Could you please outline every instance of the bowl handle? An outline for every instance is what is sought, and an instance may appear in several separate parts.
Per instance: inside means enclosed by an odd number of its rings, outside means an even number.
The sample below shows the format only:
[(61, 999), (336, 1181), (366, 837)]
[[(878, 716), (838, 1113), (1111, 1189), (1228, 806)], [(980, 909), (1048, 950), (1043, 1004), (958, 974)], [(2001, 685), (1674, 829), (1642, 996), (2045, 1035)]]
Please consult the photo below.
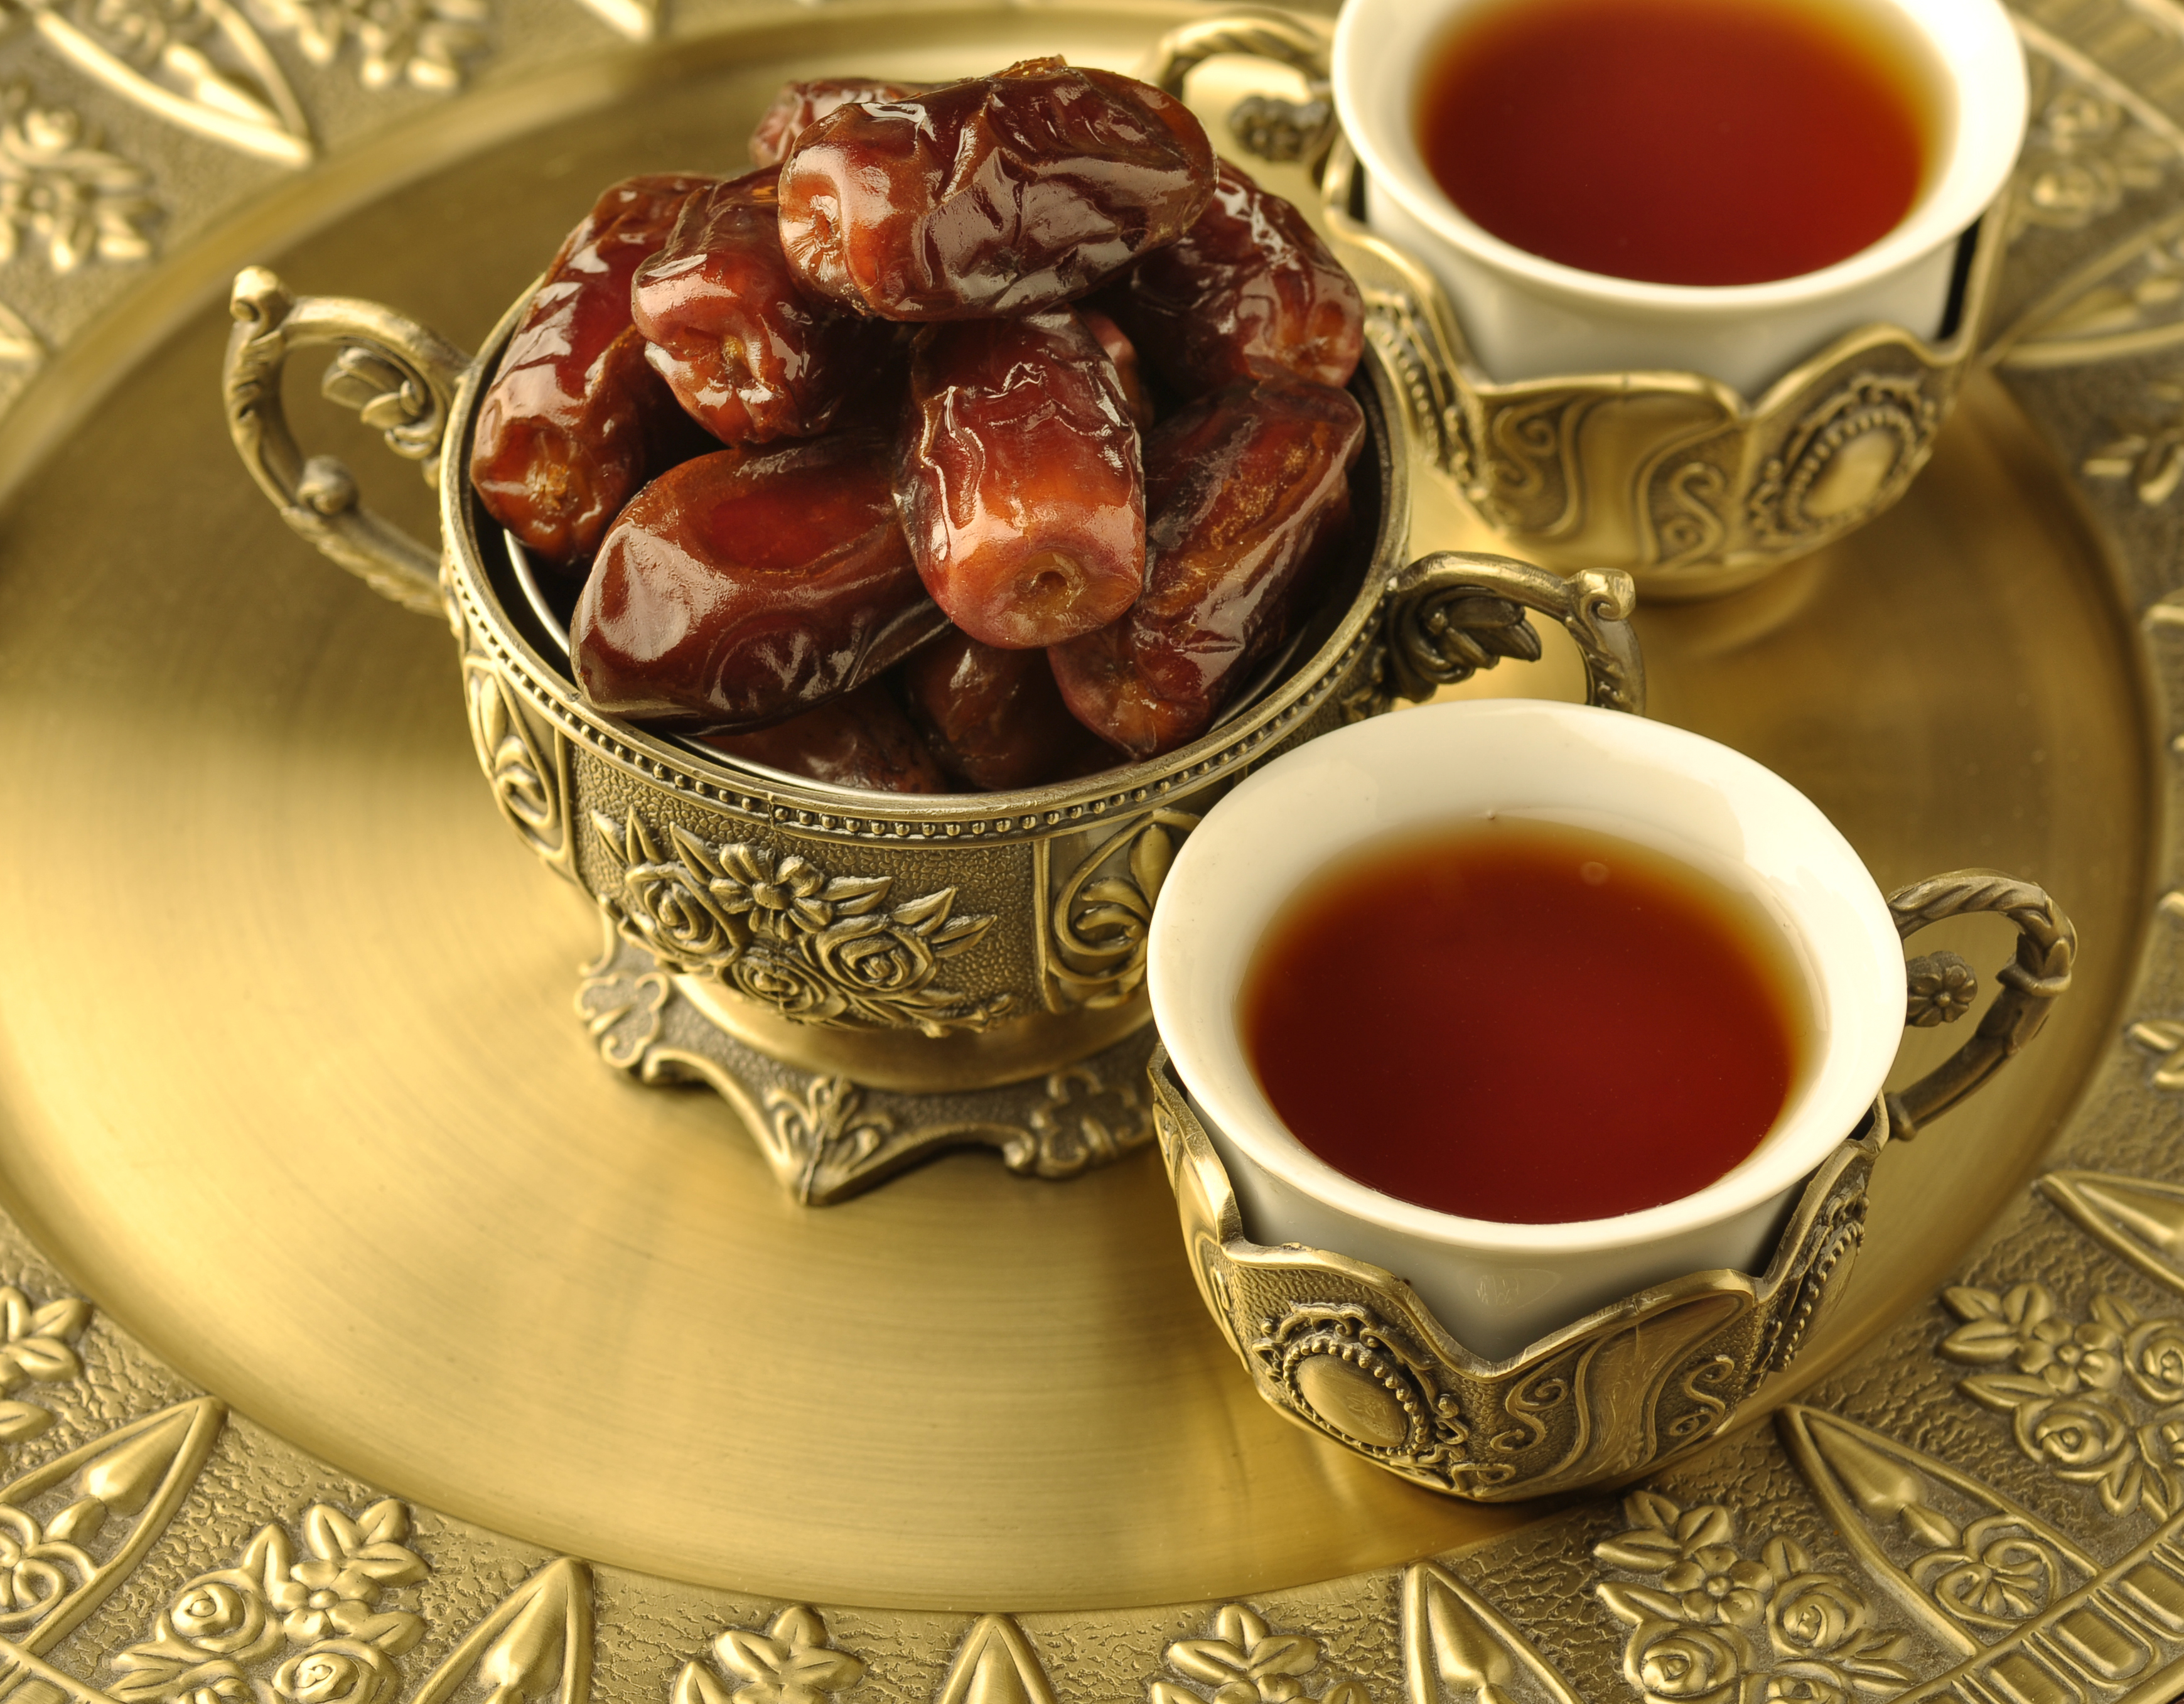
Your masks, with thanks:
[(1646, 699), (1645, 669), (1630, 620), (1636, 601), (1633, 581), (1622, 571), (1585, 571), (1568, 578), (1514, 559), (1483, 554), (1442, 552), (1421, 557), (1387, 581), (1384, 632), (1393, 691), (1414, 702), (1509, 657), (1532, 662), (1541, 655), (1540, 641), (1524, 612), (1528, 609), (1558, 621), (1574, 639), (1585, 664), (1589, 704), (1642, 715)]
[[(1899, 1093), (1886, 1096), (1892, 1138), (1905, 1140), (1981, 1086), (2040, 1031), (2056, 998), (2068, 989), (2077, 944), (2075, 927), (2041, 887), (1991, 871), (1966, 870), (1934, 877), (1897, 891), (1886, 902), (1904, 938), (1926, 926), (1950, 916), (1983, 912), (2004, 913), (2020, 929), (2016, 955), (1997, 975), (2002, 989), (1970, 1040), (1940, 1066)], [(1943, 950), (1910, 960), (1906, 1025), (1922, 1027), (1957, 1021), (1968, 1011), (1978, 991), (1978, 976), (1961, 956)]]
[(223, 368), (223, 396), (232, 441), (248, 470), (292, 529), (382, 594), (421, 614), (443, 615), (437, 554), (361, 505), (356, 481), (344, 463), (332, 456), (304, 457), (287, 422), (281, 393), (281, 377), (291, 349), (331, 343), (340, 348), (321, 384), (325, 396), (359, 412), (366, 425), (381, 428), (389, 449), (423, 465), (426, 482), (434, 483), (457, 382), (470, 363), (467, 355), (427, 328), (381, 304), (338, 297), (293, 298), (274, 272), (253, 265), (237, 275), (230, 303), (235, 321)]

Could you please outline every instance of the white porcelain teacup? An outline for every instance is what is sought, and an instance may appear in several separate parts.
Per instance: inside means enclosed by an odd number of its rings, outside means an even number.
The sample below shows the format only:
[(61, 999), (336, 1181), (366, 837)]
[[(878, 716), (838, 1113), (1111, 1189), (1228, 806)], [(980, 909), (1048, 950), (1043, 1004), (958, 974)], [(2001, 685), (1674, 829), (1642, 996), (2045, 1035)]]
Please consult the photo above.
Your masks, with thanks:
[[(1668, 285), (1605, 276), (1534, 255), (1490, 233), (1460, 211), (1429, 172), (1418, 141), (1422, 83), (1443, 41), (1467, 16), (1524, 0), (1346, 0), (1333, 45), (1333, 97), (1345, 131), (1367, 174), (1366, 219), (1374, 231), (1425, 261), (1451, 295), (1475, 358), (1490, 377), (1503, 383), (1564, 374), (1663, 370), (1704, 374), (1754, 399), (1777, 377), (1847, 331), (1877, 321), (1903, 326), (1932, 342), (1942, 331), (1956, 280), (1960, 241), (2007, 185), (2026, 128), (2027, 87), (2021, 49), (2000, 0), (1831, 0), (1898, 41), (1927, 88), (1933, 115), (1932, 158), (1910, 212), (1879, 241), (1835, 264), (1795, 277), (1738, 286)], [(1803, 4), (1808, 0), (1752, 0), (1752, 3)]]
[[(1854, 850), (1818, 808), (1779, 776), (1724, 746), (1666, 725), (1612, 711), (1540, 701), (1503, 700), (1437, 705), (1341, 729), (1277, 760), (1228, 794), (1191, 834), (1167, 878), (1151, 931), (1149, 983), (1155, 1019), (1182, 1085), (1228, 1172), (1251, 1243), (1301, 1245), (1369, 1262), (1405, 1280), (1460, 1345), (1485, 1362), (1500, 1361), (1604, 1306), (1686, 1273), (1722, 1269), (1763, 1272), (1803, 1181), (1867, 1119), (1893, 1061), (1906, 1019), (1907, 973), (1899, 936), (1953, 910), (2003, 910), (2032, 930), (2004, 982), (2048, 1000), (2068, 979), (2068, 922), (2052, 927), (2035, 911), (2051, 903), (2029, 885), (1978, 874), (1935, 879), (1886, 900)], [(1802, 1064), (1775, 1122), (1752, 1155), (1716, 1181), (1680, 1200), (1616, 1217), (1566, 1223), (1506, 1223), (1457, 1217), (1396, 1199), (1340, 1173), (1291, 1135), (1265, 1094), (1249, 1058), (1240, 1011), (1254, 958), (1271, 922), (1325, 867), (1382, 838), (1485, 817), (1489, 812), (1592, 829), (1641, 844), (1747, 892), (1782, 932), (1783, 961), (1802, 982), (1809, 1027)], [(1993, 1070), (2031, 1031), (2003, 1044), (2001, 1011), (1969, 1048), (1922, 1088), (1958, 1072), (1927, 1105), (1947, 1105)], [(1573, 1004), (1568, 1044), (1581, 1050), (1587, 1024), (1613, 1020)], [(1451, 1036), (1450, 1081), (1462, 1083), (1462, 1037)]]

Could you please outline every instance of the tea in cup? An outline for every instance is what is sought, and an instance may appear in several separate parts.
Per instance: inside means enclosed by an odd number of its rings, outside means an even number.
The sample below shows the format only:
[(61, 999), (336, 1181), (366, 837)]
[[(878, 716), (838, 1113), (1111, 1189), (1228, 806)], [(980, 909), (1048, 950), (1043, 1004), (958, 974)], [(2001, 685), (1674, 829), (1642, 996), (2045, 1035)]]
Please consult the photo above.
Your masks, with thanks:
[[(1507, 1362), (1602, 1308), (1693, 1272), (1765, 1273), (1806, 1181), (1872, 1117), (1908, 1016), (1902, 934), (1934, 918), (1929, 884), (1885, 899), (1854, 851), (1819, 810), (1780, 777), (1727, 747), (1666, 725), (1583, 706), (1511, 699), (1439, 705), (1338, 731), (1269, 765), (1223, 799), (1194, 833), (1168, 875), (1150, 941), (1151, 1005), (1173, 1069), (1234, 1191), (1245, 1239), (1260, 1247), (1295, 1244), (1401, 1280), (1473, 1364)], [(1953, 886), (1960, 910), (2050, 905), (2029, 885), (1981, 876)], [(2040, 1003), (2057, 991), (2052, 948), (2068, 971), (2068, 924), (2054, 917), (2020, 960), (2047, 974)]]
[(1501, 383), (1560, 374), (1670, 370), (1705, 375), (1755, 400), (1791, 365), (1852, 328), (1882, 321), (1939, 342), (1962, 298), (1970, 231), (2007, 184), (2026, 126), (2026, 79), (2014, 31), (1999, 0), (1348, 0), (1335, 30), (1332, 67), (1335, 109), (1366, 175), (1365, 218), (1373, 231), (1418, 255), (1447, 289), (1479, 365)]
[[(1300, 888), (1272, 922), (1246, 975), (1240, 1016), (1246, 1055), (1281, 1122), (1320, 1160), (1381, 1193), (1457, 1217), (1533, 1224), (1614, 1217), (1661, 1206), (1702, 1190), (1750, 1156), (1782, 1111), (1815, 1051), (1806, 974), (1783, 923), (1744, 888), (1617, 833), (1490, 809), (1472, 820), (1390, 833), (1335, 860)], [(1488, 1144), (1450, 1140), (1456, 1128), (1494, 1132)]]

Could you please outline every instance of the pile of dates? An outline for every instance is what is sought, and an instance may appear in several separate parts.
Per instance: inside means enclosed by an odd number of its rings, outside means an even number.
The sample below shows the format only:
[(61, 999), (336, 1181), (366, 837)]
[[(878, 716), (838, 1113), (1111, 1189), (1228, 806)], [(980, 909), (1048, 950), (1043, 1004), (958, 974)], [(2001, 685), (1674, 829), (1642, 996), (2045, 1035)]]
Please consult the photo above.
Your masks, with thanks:
[(838, 785), (911, 793), (1033, 787), (1170, 751), (1195, 738), (1304, 613), (1345, 532), (1365, 421), (1346, 386), (1362, 348), (1359, 292), (1297, 210), (1215, 156), (1200, 122), (1176, 100), (1132, 78), (1045, 58), (945, 86), (839, 80), (788, 85), (750, 138), (756, 170), (734, 179), (655, 175), (613, 185), (563, 244), (511, 341), (481, 410), (470, 472), (482, 504), (519, 540), (566, 604), (577, 682), (595, 707), (752, 760)]

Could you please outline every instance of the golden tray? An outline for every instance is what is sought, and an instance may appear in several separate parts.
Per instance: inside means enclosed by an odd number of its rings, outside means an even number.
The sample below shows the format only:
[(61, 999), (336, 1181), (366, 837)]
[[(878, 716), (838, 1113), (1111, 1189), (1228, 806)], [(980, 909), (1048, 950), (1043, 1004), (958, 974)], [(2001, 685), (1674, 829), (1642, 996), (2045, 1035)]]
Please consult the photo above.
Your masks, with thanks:
[[(2025, 15), (2036, 119), (1992, 301), (1997, 346), (1905, 499), (1870, 526), (1741, 593), (1641, 616), (1656, 715), (1740, 745), (1814, 796), (1889, 886), (1971, 862), (2042, 882), (2081, 929), (2076, 992), (1998, 1089), (1880, 1159), (1868, 1244), (1838, 1312), (1738, 1433), (1621, 1495), (1483, 1508), (1406, 1484), (1288, 1423), (1262, 1402), (1200, 1305), (1151, 1152), (1054, 1190), (970, 1153), (822, 1215), (794, 1206), (711, 1095), (649, 1092), (603, 1068), (566, 994), (593, 939), (590, 907), (514, 846), (476, 771), (444, 636), (324, 567), (235, 467), (214, 393), (236, 269), (385, 300), (475, 346), (600, 183), (632, 170), (733, 163), (746, 120), (783, 75), (864, 69), (939, 76), (1040, 51), (1126, 67), (1196, 9), (1184, 4), (589, 0), (25, 0), (7, 41), (0, 127), (0, 800), (14, 833), (0, 883), (0, 1683), (23, 1704), (1807, 1704), (1947, 1697), (1971, 1704), (2154, 1704), (2184, 1684), (2184, 905), (2169, 750), (2183, 729), (2184, 10), (2163, 0), (2039, 0)], [(299, 432), (348, 459), (393, 520), (426, 534), (429, 495), (332, 406)], [(1492, 547), (1440, 475), (1414, 465), (1414, 550)], [(1190, 86), (1211, 120), (1275, 74), (1213, 57)], [(1982, 966), (2004, 955), (1999, 922), (1942, 931)], [(1905, 1080), (1950, 1047), (1946, 1030), (1911, 1038)]]

